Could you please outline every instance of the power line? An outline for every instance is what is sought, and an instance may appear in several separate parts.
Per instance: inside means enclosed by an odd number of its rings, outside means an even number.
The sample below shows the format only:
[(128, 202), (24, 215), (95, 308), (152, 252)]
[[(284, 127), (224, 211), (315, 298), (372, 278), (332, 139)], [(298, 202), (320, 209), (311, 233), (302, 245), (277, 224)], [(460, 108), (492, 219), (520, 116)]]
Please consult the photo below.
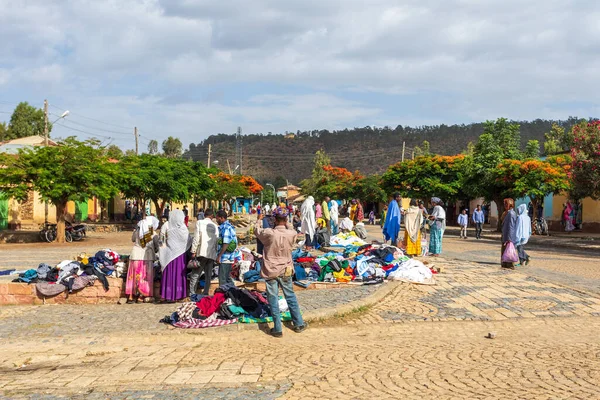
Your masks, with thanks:
[[(99, 123), (123, 129), (131, 129), (130, 127), (126, 127), (107, 122), (88, 117), (81, 114), (70, 112), (70, 113), (79, 117), (85, 119)], [(62, 111), (65, 111), (66, 109), (59, 106), (53, 105), (51, 103), (50, 107), (52, 107)]]
[[(93, 129), (109, 133), (112, 133), (124, 135), (128, 135), (132, 134), (129, 132), (125, 132), (110, 130), (89, 126), (73, 120), (72, 118), (68, 118), (70, 119), (65, 119), (65, 123), (66, 122), (78, 125), (89, 129)], [(56, 117), (60, 117), (61, 116), (53, 113), (49, 113), (52, 115)]]

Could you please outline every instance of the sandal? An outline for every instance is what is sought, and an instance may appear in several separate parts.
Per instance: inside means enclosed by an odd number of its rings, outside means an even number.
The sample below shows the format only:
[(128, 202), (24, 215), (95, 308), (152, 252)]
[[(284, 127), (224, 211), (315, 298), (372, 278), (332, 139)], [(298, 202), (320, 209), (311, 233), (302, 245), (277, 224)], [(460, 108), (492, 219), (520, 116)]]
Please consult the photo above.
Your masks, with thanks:
[(132, 299), (128, 299), (126, 302), (126, 304), (133, 304), (134, 302), (134, 300)]

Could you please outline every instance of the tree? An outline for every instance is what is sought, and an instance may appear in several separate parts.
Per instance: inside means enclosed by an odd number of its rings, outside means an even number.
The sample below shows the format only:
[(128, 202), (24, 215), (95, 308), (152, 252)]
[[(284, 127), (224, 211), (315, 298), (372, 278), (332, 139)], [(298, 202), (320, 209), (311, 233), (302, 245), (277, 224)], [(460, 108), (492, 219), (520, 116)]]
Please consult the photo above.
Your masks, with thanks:
[(148, 148), (148, 152), (151, 156), (152, 155), (158, 154), (158, 142), (155, 140), (153, 139), (149, 141)]
[(107, 157), (118, 160), (119, 159), (123, 157), (123, 152), (119, 146), (113, 144), (109, 146), (105, 149), (105, 153)]
[(165, 156), (171, 158), (176, 158), (181, 156), (183, 151), (183, 147), (181, 142), (178, 138), (174, 138), (170, 135), (162, 144), (162, 148)]
[(426, 140), (424, 140), (421, 145), (420, 147), (416, 145), (413, 149), (415, 157), (428, 156), (431, 154), (430, 149), (430, 143)]
[(354, 185), (352, 197), (360, 199), (363, 201), (371, 203), (376, 203), (385, 202), (387, 199), (387, 194), (383, 189), (381, 185), (381, 176), (377, 175), (370, 175), (357, 180)]
[(2, 142), (8, 139), (8, 127), (6, 123), (5, 122), (1, 122), (0, 125), (0, 142)]
[[(26, 102), (21, 102), (16, 107), (11, 117), (6, 136), (6, 140), (10, 140), (25, 137), (37, 135), (44, 136), (45, 117), (42, 109), (38, 109), (30, 105)], [(50, 133), (52, 127), (50, 123), (48, 123), (48, 132)]]
[(570, 166), (565, 157), (554, 157), (544, 161), (535, 159), (531, 159), (523, 161), (517, 160), (505, 160), (500, 163), (496, 169), (496, 180), (501, 182), (500, 185), (508, 188), (503, 194), (506, 197), (518, 198), (529, 197), (533, 205), (533, 209), (536, 210), (539, 202), (543, 201), (544, 197), (550, 194), (556, 194), (568, 190), (570, 185), (568, 174)]
[(110, 163), (96, 140), (81, 142), (71, 137), (59, 142), (59, 146), (40, 147), (19, 149), (17, 156), (3, 154), (0, 163), (5, 166), (0, 177), (0, 187), (6, 194), (19, 200), (26, 200), (29, 191), (38, 191), (43, 201), (49, 201), (56, 206), (57, 228), (57, 240), (63, 243), (65, 239), (65, 219), (68, 201), (85, 201), (90, 198), (96, 197), (101, 200), (106, 200), (117, 194), (117, 170), (114, 163)]
[(503, 158), (514, 159), (521, 159), (520, 142), (520, 126), (516, 123), (509, 123), (506, 118), (500, 118), (495, 121), (486, 121), (484, 124), (484, 129), (483, 134), (491, 134), (494, 140), (503, 151)]
[(566, 133), (565, 128), (555, 123), (553, 123), (551, 128), (549, 132), (544, 134), (545, 138), (544, 146), (544, 150), (545, 154), (550, 155), (562, 153), (569, 150), (573, 144), (573, 140), (572, 131), (570, 133)]
[(571, 151), (572, 162), (570, 174), (572, 181), (571, 197), (575, 199), (581, 199), (586, 197), (590, 197), (594, 199), (600, 199), (600, 121), (587, 122), (583, 121), (573, 127), (571, 133), (573, 144)]
[(459, 155), (457, 156), (448, 156), (418, 157), (413, 160), (404, 161), (390, 166), (382, 176), (381, 181), (385, 190), (390, 194), (397, 191), (407, 197), (419, 199), (428, 199), (434, 196), (447, 200), (454, 200), (464, 197), (461, 183), (464, 170), (465, 156)]
[(331, 159), (327, 155), (324, 150), (320, 149), (315, 153), (314, 162), (312, 171), (311, 178), (306, 179), (301, 182), (302, 192), (306, 194), (311, 195), (315, 192), (320, 181), (325, 177), (325, 173), (324, 168), (326, 166), (331, 165)]
[(535, 159), (540, 157), (540, 145), (538, 140), (531, 140), (527, 142), (524, 154), (525, 158)]
[(353, 197), (357, 182), (364, 178), (357, 170), (354, 174), (345, 168), (335, 167), (328, 165), (324, 165), (320, 173), (321, 177), (314, 189), (310, 194), (316, 197), (318, 201), (328, 196), (339, 199), (347, 199)]

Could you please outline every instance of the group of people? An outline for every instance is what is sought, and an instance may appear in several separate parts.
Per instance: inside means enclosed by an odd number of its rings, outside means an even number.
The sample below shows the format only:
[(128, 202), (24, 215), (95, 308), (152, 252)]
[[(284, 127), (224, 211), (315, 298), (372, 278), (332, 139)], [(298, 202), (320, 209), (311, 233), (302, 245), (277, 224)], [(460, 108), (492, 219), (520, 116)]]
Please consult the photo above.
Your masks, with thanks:
[(563, 204), (562, 218), (562, 222), (566, 232), (571, 232), (576, 229), (581, 229), (582, 225), (582, 203), (578, 202), (574, 204), (570, 200)]
[[(234, 226), (228, 221), (226, 212), (221, 210), (215, 214), (210, 208), (204, 211), (204, 218), (197, 221), (193, 239), (187, 227), (186, 216), (182, 210), (177, 209), (169, 212), (168, 218), (159, 229), (160, 221), (149, 213), (145, 218), (139, 221), (132, 235), (133, 247), (130, 256), (126, 285), (126, 293), (128, 297), (128, 303), (150, 300), (153, 296), (154, 274), (154, 264), (157, 259), (160, 263), (161, 279), (160, 294), (162, 301), (173, 302), (183, 299), (196, 292), (201, 273), (205, 274), (204, 294), (208, 294), (213, 267), (216, 262), (219, 266), (219, 285), (233, 282), (230, 276), (233, 263), (233, 254), (238, 245)], [(188, 283), (187, 270), (188, 258), (197, 260), (201, 267), (192, 269)]]
[[(515, 202), (511, 197), (504, 200), (504, 212), (501, 217), (500, 222), (502, 225), (502, 246), (501, 251), (502, 259), (501, 264), (503, 268), (513, 269), (523, 264), (527, 265), (530, 261), (530, 256), (525, 252), (525, 247), (532, 233), (531, 219), (527, 211), (527, 206), (524, 204), (520, 205), (515, 212)], [(513, 262), (505, 261), (504, 255), (510, 242), (516, 248), (518, 255), (519, 262)]]

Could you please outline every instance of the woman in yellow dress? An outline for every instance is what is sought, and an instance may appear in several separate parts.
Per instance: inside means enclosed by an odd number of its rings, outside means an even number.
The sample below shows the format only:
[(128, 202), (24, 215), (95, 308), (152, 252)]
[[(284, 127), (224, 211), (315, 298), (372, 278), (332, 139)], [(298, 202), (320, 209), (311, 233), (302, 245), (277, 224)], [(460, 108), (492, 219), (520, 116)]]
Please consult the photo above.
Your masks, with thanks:
[(423, 215), (422, 211), (418, 206), (417, 199), (411, 199), (409, 208), (405, 213), (405, 229), (404, 242), (406, 246), (406, 254), (410, 256), (417, 256), (421, 255), (421, 227), (423, 220)]

